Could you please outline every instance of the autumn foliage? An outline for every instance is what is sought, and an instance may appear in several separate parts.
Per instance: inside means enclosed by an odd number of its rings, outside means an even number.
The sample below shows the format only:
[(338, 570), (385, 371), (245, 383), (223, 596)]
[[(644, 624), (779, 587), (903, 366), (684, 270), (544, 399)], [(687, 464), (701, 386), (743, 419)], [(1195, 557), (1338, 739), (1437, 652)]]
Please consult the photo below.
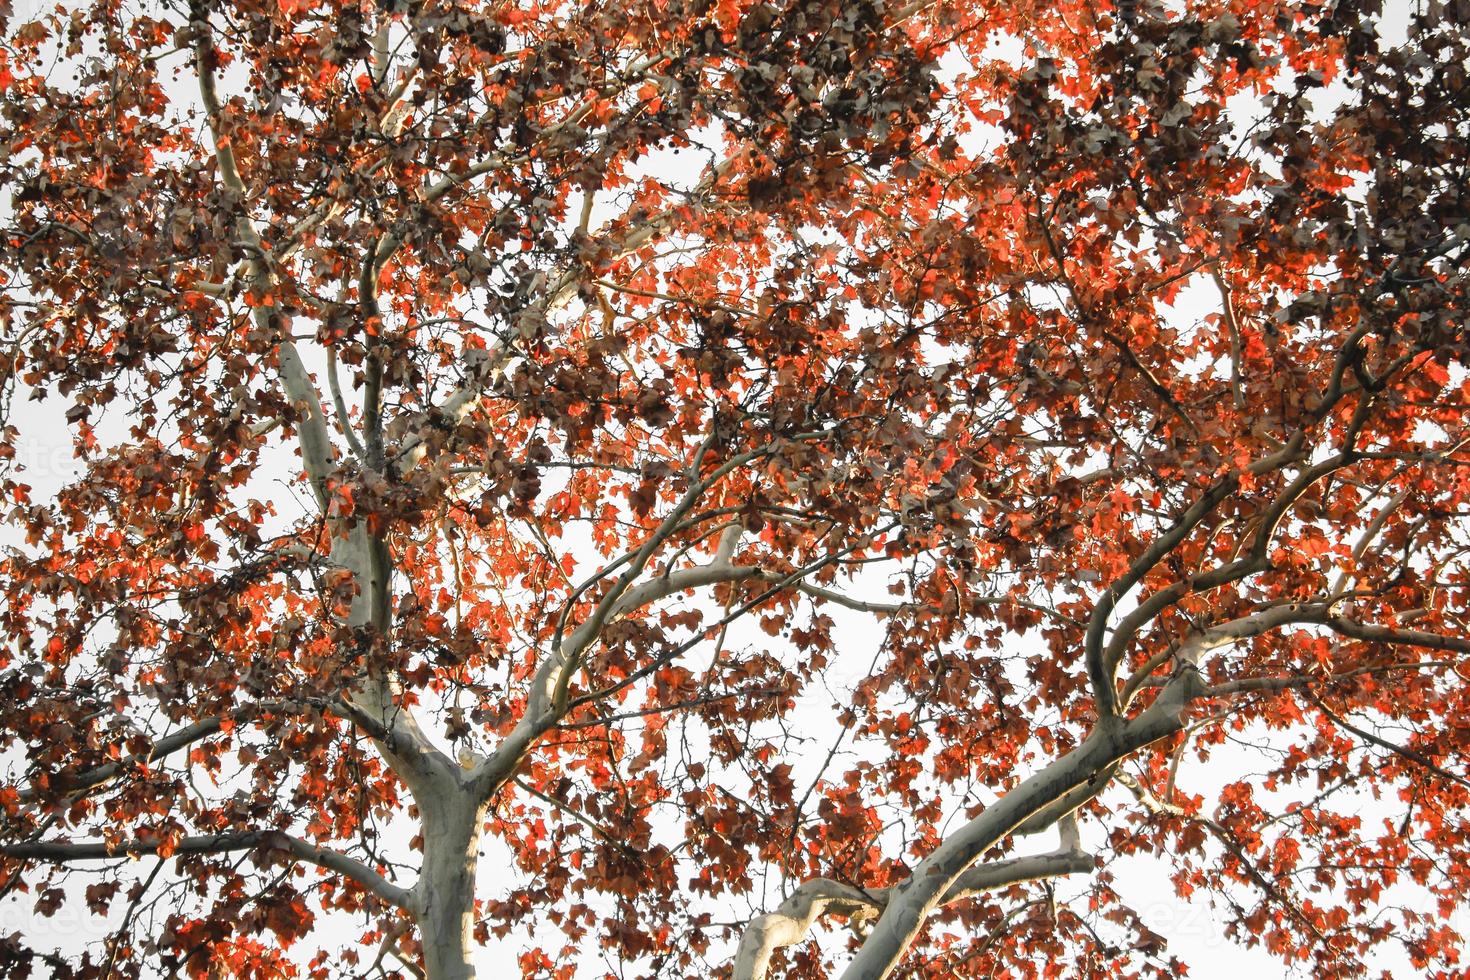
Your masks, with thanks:
[[(89, 945), (6, 926), (0, 976), (473, 976), (472, 960), (527, 978), (1173, 977), (1187, 969), (1133, 904), (1118, 870), (1145, 857), (1164, 868), (1182, 901), (1215, 901), (1230, 936), (1314, 977), (1465, 975), (1457, 921), (1470, 888), (1469, 534), (1470, 4), (1432, 0), (1386, 12), (1376, 0), (632, 0), (534, 4), (459, 0), (99, 0), (9, 12), (0, 62), (4, 556), (0, 563), (0, 894), (40, 922), (69, 902), (102, 915)], [(68, 443), (71, 470), (41, 487), (25, 452), (39, 438)]]

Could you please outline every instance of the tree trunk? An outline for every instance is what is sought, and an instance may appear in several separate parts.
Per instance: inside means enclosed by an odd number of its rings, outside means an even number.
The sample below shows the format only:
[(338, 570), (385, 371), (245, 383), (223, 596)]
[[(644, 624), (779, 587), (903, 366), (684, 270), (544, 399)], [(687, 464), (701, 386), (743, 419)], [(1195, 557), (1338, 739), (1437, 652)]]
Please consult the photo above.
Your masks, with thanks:
[(459, 786), (429, 796), (421, 805), (424, 857), (422, 876), (416, 888), (416, 913), (427, 980), (474, 980), (473, 939), (475, 874), (484, 808)]

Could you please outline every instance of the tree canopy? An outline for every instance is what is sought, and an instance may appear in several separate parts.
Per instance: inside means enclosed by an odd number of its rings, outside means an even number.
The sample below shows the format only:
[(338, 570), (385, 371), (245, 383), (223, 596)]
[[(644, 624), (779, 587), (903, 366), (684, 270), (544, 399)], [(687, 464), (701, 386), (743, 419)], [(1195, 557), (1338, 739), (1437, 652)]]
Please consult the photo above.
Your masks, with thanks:
[[(98, 0), (0, 13), (0, 179), (9, 201), (0, 235), (5, 557), (0, 562), (0, 894), (47, 917), (69, 902), (110, 917), (90, 945), (63, 948), (20, 930), (0, 938), (0, 974), (67, 977), (473, 976), (477, 948), (497, 942), (525, 978), (1177, 977), (1182, 965), (1125, 896), (1117, 868), (1145, 857), (1164, 866), (1181, 900), (1213, 898), (1234, 937), (1319, 978), (1358, 977), (1397, 961), (1427, 976), (1458, 976), (1470, 840), (1463, 753), (1470, 744), (1470, 449), (1466, 261), (1470, 254), (1470, 4), (1427, 0), (1396, 14), (1376, 0), (586, 0), (237, 0)], [(38, 400), (61, 406), (76, 472), (41, 493), (24, 464)]]

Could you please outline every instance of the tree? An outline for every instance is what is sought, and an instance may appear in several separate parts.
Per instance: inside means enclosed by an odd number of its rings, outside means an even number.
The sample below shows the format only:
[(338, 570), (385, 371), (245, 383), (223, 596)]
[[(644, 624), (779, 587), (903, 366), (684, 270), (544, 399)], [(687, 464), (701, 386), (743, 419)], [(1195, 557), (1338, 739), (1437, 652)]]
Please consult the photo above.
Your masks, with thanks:
[[(1225, 902), (1237, 937), (1325, 977), (1357, 976), (1390, 947), (1426, 976), (1455, 973), (1470, 834), (1459, 756), (1470, 744), (1466, 280), (1469, 8), (1428, 0), (1398, 26), (1375, 3), (820, 1), (612, 3), (97, 1), (7, 25), (0, 70), (8, 215), (3, 237), (8, 553), (0, 567), (0, 730), (7, 748), (0, 888), (46, 915), (76, 901), (118, 923), (85, 951), (5, 938), (6, 976), (472, 976), (475, 947), (510, 936), (524, 977), (1174, 976), (1181, 968), (1121, 893), (1116, 861), (1143, 853), (1167, 864), (1177, 889)], [(37, 496), (18, 464), (28, 399), (62, 400), (80, 475)], [(1261, 747), (1210, 796), (1189, 790), (1193, 774), (1245, 734)], [(353, 916), (363, 942), (344, 952), (313, 929), (324, 914)], [(476, 857), (493, 846), (512, 866), (483, 875)], [(1056, 830), (1061, 845), (1038, 853), (1026, 836)]]

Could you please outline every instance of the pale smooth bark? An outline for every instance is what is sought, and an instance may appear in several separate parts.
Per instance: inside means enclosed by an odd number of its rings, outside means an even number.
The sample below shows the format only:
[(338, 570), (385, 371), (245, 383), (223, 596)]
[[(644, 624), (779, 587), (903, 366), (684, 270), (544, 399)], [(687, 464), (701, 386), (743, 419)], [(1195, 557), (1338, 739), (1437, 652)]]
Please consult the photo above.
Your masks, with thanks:
[[(827, 879), (815, 879), (804, 883), (773, 912), (753, 919), (742, 936), (733, 967), (732, 980), (768, 980), (769, 961), (776, 950), (802, 941), (821, 916), (835, 914), (862, 917), (884, 911), (896, 889), (892, 887), (865, 890)], [(1060, 822), (1061, 846), (1051, 853), (997, 861), (970, 869), (958, 878), (938, 901), (942, 905), (1018, 883), (1093, 870), (1095, 858), (1082, 850), (1075, 820), (1069, 817)]]
[(1039, 812), (1085, 785), (1104, 782), (1112, 773), (1114, 764), (1141, 748), (1183, 729), (1182, 713), (1191, 699), (1203, 691), (1203, 684), (1192, 666), (1187, 667), (1161, 692), (1155, 704), (1135, 718), (1125, 721), (1115, 718), (1102, 722), (1082, 744), (1021, 783), (942, 843), (914, 869), (910, 877), (894, 887), (887, 904), (873, 930), (842, 975), (840, 980), (885, 980), (920, 933), (930, 913), (943, 902), (943, 897), (984, 853)]
[(1118, 763), (1137, 751), (1184, 729), (1184, 712), (1192, 700), (1208, 692), (1195, 665), (1204, 653), (1301, 618), (1302, 608), (1294, 605), (1270, 610), (1204, 630), (1188, 638), (1175, 653), (1180, 668), (1149, 708), (1131, 719), (1105, 713), (1087, 740), (1016, 787), (938, 846), (894, 891), (873, 931), (842, 975), (840, 980), (885, 980), (922, 929), (929, 914), (944, 901), (944, 896), (987, 850), (1010, 834), (1034, 830), (1037, 817), (1055, 819), (1063, 807), (1068, 812), (1098, 792), (1115, 776)]
[(478, 853), (485, 812), (485, 799), (457, 781), (452, 785), (444, 785), (420, 798), (424, 854), (421, 875), (411, 895), (411, 908), (418, 926), (423, 955), (423, 967), (429, 980), (473, 980), (475, 973), (473, 958), (474, 890)]

